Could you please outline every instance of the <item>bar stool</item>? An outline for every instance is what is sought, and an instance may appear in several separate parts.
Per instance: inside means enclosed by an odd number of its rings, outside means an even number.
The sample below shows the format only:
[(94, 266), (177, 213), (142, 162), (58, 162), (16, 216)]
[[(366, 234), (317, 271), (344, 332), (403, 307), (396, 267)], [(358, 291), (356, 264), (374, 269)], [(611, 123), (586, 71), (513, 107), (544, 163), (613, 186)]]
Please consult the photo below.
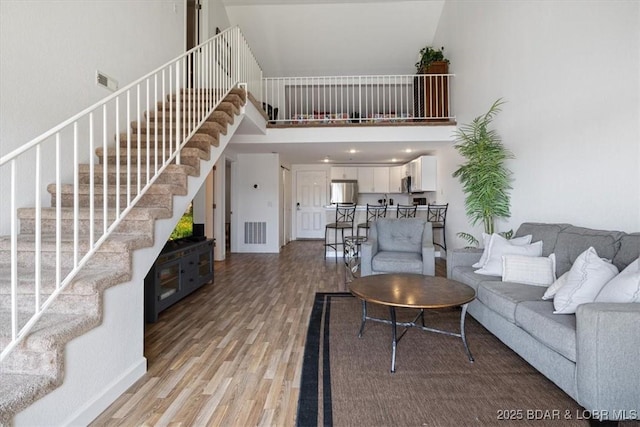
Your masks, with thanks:
[[(334, 222), (326, 224), (325, 229), (324, 257), (326, 260), (326, 255), (327, 247), (333, 248), (335, 251), (335, 258), (337, 263), (337, 255), (338, 247), (342, 244), (343, 250), (343, 257), (344, 255), (344, 237), (345, 239), (344, 231), (349, 230), (351, 231), (350, 235), (353, 235), (353, 230), (356, 207), (356, 205), (352, 203), (336, 203), (336, 214)], [(334, 230), (334, 238), (333, 242), (329, 242), (328, 237), (328, 230)], [(341, 241), (338, 241), (338, 230), (340, 230), (341, 236)]]
[(371, 222), (377, 219), (386, 217), (387, 205), (374, 205), (366, 204), (366, 222), (357, 224), (357, 236), (360, 236), (360, 228), (365, 229), (365, 237), (368, 237), (368, 234)]
[(398, 204), (397, 206), (396, 217), (399, 218), (414, 218), (416, 217), (417, 207), (416, 205), (402, 205)]
[(429, 204), (427, 208), (427, 221), (432, 222), (432, 228), (434, 231), (438, 229), (442, 230), (442, 244), (435, 242), (435, 231), (433, 234), (434, 239), (433, 244), (440, 247), (446, 251), (446, 233), (445, 231), (446, 215), (448, 207), (448, 203), (443, 205)]

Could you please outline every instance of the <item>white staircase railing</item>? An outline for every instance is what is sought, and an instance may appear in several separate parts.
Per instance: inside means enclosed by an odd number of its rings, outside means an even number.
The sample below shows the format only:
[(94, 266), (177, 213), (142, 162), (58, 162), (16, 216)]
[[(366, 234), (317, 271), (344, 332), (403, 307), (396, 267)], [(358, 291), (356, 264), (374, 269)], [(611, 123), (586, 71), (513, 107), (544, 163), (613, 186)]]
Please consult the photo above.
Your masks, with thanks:
[[(242, 84), (257, 98), (262, 92), (262, 71), (238, 27), (228, 29), (127, 86), (8, 154), (0, 158), (0, 176), (8, 177), (10, 192), (9, 203), (0, 207), (0, 218), (10, 218), (10, 260), (0, 260), (0, 268), (9, 269), (11, 291), (10, 340), (0, 354), (0, 362), (24, 338), (46, 309), (72, 279), (170, 163), (180, 163), (180, 150), (234, 86)], [(35, 218), (33, 237), (33, 259), (27, 262), (18, 258), (19, 234), (17, 192), (27, 188), (34, 192)], [(53, 170), (55, 185), (55, 231), (52, 236), (43, 231), (43, 191), (50, 182), (43, 176)], [(43, 299), (43, 241), (55, 240), (55, 259), (49, 269), (54, 270), (55, 290)], [(73, 207), (65, 208), (65, 221), (72, 211), (73, 237), (62, 234), (63, 209), (61, 193), (64, 182), (73, 182)], [(28, 318), (23, 320), (24, 302), (18, 303), (19, 279), (33, 275), (33, 299)], [(79, 234), (81, 196), (89, 199), (88, 236)], [(71, 239), (73, 246), (73, 260), (63, 260), (62, 245)], [(79, 182), (81, 163), (89, 163), (88, 184)], [(116, 168), (114, 187), (109, 188), (108, 169)], [(102, 148), (104, 161), (100, 165), (95, 155), (97, 148)], [(116, 158), (107, 162), (107, 151)]]

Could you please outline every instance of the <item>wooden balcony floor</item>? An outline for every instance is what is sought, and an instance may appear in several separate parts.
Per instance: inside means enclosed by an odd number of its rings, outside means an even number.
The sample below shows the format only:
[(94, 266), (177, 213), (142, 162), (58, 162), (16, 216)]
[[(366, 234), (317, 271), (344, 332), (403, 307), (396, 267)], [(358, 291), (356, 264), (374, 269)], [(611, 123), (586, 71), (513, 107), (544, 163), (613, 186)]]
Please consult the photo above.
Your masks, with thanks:
[(300, 123), (288, 123), (284, 122), (268, 123), (266, 128), (274, 128), (278, 129), (289, 128), (306, 128), (329, 127), (384, 127), (407, 126), (454, 126), (458, 123), (454, 120), (439, 119), (419, 120), (415, 120), (402, 121), (391, 121), (381, 122), (370, 121), (353, 123), (351, 122), (335, 122), (331, 123), (317, 122), (312, 121)]

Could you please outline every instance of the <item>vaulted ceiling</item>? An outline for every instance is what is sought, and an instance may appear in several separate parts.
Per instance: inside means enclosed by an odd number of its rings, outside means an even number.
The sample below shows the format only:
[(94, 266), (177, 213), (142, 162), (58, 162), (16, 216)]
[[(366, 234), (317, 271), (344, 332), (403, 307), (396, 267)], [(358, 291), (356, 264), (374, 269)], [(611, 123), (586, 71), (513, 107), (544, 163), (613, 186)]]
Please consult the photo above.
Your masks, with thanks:
[(265, 77), (331, 75), (408, 74), (416, 72), (414, 67), (420, 48), (432, 42), (445, 1), (338, 1), (300, 0), (225, 0), (227, 14), (232, 25), (239, 25), (263, 68)]

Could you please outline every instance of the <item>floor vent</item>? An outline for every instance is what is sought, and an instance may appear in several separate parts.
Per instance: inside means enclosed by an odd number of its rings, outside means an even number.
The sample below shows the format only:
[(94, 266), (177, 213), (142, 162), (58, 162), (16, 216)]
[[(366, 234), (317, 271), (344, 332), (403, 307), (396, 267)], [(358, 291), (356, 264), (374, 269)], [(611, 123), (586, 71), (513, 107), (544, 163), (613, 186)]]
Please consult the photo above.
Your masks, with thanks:
[(244, 222), (244, 244), (266, 244), (266, 222)]

